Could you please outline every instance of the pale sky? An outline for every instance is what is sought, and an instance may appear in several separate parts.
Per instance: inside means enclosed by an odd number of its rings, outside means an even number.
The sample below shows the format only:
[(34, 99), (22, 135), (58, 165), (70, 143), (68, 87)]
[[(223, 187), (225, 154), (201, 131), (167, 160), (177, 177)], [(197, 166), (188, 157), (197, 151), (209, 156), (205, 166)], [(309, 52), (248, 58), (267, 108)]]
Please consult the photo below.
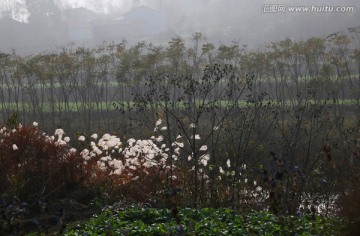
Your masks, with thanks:
[(109, 3), (114, 7), (119, 8), (125, 7), (131, 3), (131, 0), (59, 0), (59, 5), (63, 5), (63, 6), (67, 7), (66, 5), (73, 7), (84, 7), (96, 12), (101, 13), (105, 13), (110, 9), (105, 9), (101, 7), (104, 7)]
[[(131, 6), (132, 0), (55, 0), (55, 3), (62, 9), (66, 8), (83, 7), (91, 10), (98, 13), (107, 13), (112, 10), (116, 9), (119, 10), (123, 9), (123, 11), (127, 11)], [(23, 22), (27, 22), (27, 17), (28, 19), (29, 14), (25, 6), (25, 0), (0, 0), (0, 9), (2, 10), (9, 11), (10, 14), (12, 14), (12, 18), (18, 21)], [(110, 5), (112, 9), (106, 7)], [(18, 9), (15, 12), (14, 9)], [(1, 12), (0, 15), (1, 18)]]

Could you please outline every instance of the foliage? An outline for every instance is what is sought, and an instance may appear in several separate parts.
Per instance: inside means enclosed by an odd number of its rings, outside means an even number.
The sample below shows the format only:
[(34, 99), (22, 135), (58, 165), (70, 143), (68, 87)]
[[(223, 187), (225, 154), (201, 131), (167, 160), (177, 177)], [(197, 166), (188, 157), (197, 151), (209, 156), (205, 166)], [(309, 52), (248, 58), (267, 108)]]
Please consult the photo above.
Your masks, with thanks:
[[(0, 54), (1, 111), (6, 124), (0, 131), (0, 193), (4, 194), (6, 210), (14, 195), (31, 205), (36, 201), (71, 198), (84, 204), (102, 207), (118, 201), (147, 204), (156, 207), (173, 206), (199, 208), (230, 208), (247, 216), (252, 209), (264, 213), (274, 224), (287, 225), (291, 218), (302, 214), (317, 219), (326, 216), (330, 219), (336, 213), (348, 218), (353, 226), (358, 218), (359, 160), (358, 139), (360, 106), (357, 50), (351, 50), (350, 38), (345, 34), (336, 33), (325, 39), (317, 38), (296, 42), (289, 39), (269, 44), (263, 51), (248, 51), (236, 44), (230, 46), (220, 45), (217, 49), (206, 41), (202, 34), (193, 34), (193, 44), (190, 48), (181, 37), (173, 38), (165, 48), (142, 42), (130, 47), (125, 43), (102, 45), (95, 49), (77, 48), (23, 58), (15, 55)], [(64, 130), (57, 128), (52, 135), (44, 134), (35, 122), (33, 127), (17, 123), (37, 117), (46, 131), (55, 127), (72, 127), (66, 137)], [(178, 196), (175, 203), (168, 197), (175, 188)], [(222, 227), (223, 223), (209, 218), (209, 222)], [(357, 34), (358, 30), (352, 28), (350, 34)], [(94, 129), (100, 133), (91, 133)], [(203, 230), (209, 230), (202, 224)]]
[[(184, 206), (192, 194), (192, 188), (186, 188), (186, 183), (191, 183), (193, 173), (175, 161), (173, 165), (174, 186), (178, 186), (175, 199), (170, 189), (165, 191), (166, 174), (169, 169), (168, 162), (167, 145), (162, 144), (163, 136), (155, 136), (148, 140), (128, 139), (126, 147), (115, 135), (105, 134), (100, 137), (95, 133), (91, 137), (79, 136), (77, 143), (81, 152), (71, 147), (69, 137), (64, 136), (63, 129), (57, 129), (52, 137), (40, 132), (36, 121), (33, 127), (18, 125), (12, 130), (5, 127), (1, 129), (2, 178), (3, 210), (6, 224), (19, 229), (36, 221), (25, 218), (29, 214), (26, 204), (16, 200), (10, 200), (10, 196), (19, 196), (27, 201), (41, 202), (71, 197), (87, 204), (92, 203), (100, 207), (123, 198), (128, 203), (147, 203), (157, 206)], [(277, 165), (273, 176), (265, 174), (263, 182), (258, 184), (248, 179), (233, 189), (226, 185), (233, 180), (230, 158), (216, 179), (215, 186), (204, 178), (204, 172), (198, 176), (201, 184), (199, 197), (208, 198), (211, 194), (210, 188), (215, 187), (218, 194), (216, 198), (222, 206), (230, 206), (241, 212), (242, 217), (233, 210), (219, 208), (217, 209), (209, 208), (200, 210), (183, 209), (175, 217), (166, 210), (142, 209), (133, 208), (133, 211), (120, 211), (117, 216), (112, 216), (110, 212), (95, 217), (84, 229), (89, 230), (96, 234), (106, 230), (131, 233), (134, 229), (135, 234), (141, 232), (160, 235), (166, 232), (176, 232), (176, 225), (183, 221), (183, 229), (198, 234), (210, 235), (214, 233), (233, 234), (252, 232), (263, 234), (270, 232), (285, 235), (289, 232), (310, 232), (328, 234), (334, 230), (328, 222), (335, 218), (319, 216), (313, 208), (317, 203), (303, 203), (303, 209), (297, 208), (296, 215), (303, 215), (298, 219), (288, 211), (289, 207), (282, 208), (281, 204), (288, 203), (292, 199), (286, 196), (287, 192), (276, 186), (284, 186), (284, 180), (295, 181), (292, 173), (286, 172), (281, 161), (274, 158)], [(241, 190), (235, 200), (227, 201), (241, 185)], [(170, 146), (185, 147), (185, 145), (178, 139)], [(64, 217), (44, 215), (45, 219), (51, 216), (57, 222)], [(243, 164), (241, 174), (250, 178), (246, 173), (247, 167)], [(159, 120), (156, 124), (156, 130), (161, 130), (162, 124)], [(203, 168), (206, 161), (200, 158), (199, 163)], [(201, 203), (210, 206), (215, 203), (205, 201)], [(256, 226), (262, 221), (268, 222), (260, 227)], [(199, 150), (206, 152), (207, 148), (201, 146)], [(180, 149), (173, 152), (181, 156)], [(248, 212), (258, 208), (258, 213)], [(270, 213), (262, 209), (268, 209), (276, 214)], [(39, 223), (33, 227), (40, 229)], [(95, 203), (97, 195), (100, 202)], [(76, 190), (85, 192), (76, 194)], [(170, 197), (171, 204), (167, 203)]]
[[(278, 217), (266, 211), (254, 212), (250, 212), (245, 215), (240, 215), (232, 210), (228, 209), (217, 209), (209, 208), (197, 209), (183, 208), (179, 213), (182, 220), (182, 226), (186, 235), (288, 235), (292, 234), (299, 235), (341, 235), (344, 229), (344, 221), (339, 218), (333, 217), (326, 218), (318, 216), (314, 218), (308, 215), (303, 215), (300, 217), (289, 216), (285, 217)], [(170, 211), (166, 209), (142, 208), (130, 208), (117, 212), (106, 211), (98, 215), (96, 215), (87, 222), (67, 229), (65, 235), (107, 235), (111, 234), (128, 235), (176, 235), (176, 229), (178, 226), (173, 218)]]
[[(97, 209), (108, 202), (112, 202), (120, 198), (125, 198), (129, 201), (136, 202), (148, 202), (150, 198), (155, 200), (156, 193), (163, 188), (161, 169), (166, 168), (161, 165), (161, 152), (151, 140), (129, 140), (129, 146), (122, 149), (120, 139), (113, 135), (104, 134), (99, 140), (96, 134), (92, 135), (90, 145), (91, 151), (85, 148), (80, 153), (70, 145), (70, 139), (61, 128), (54, 131), (54, 135), (49, 136), (41, 132), (36, 122), (30, 127), (19, 124), (15, 125), (12, 119), (13, 130), (5, 126), (0, 129), (0, 159), (2, 164), (0, 168), (0, 185), (2, 219), (0, 223), (6, 228), (1, 228), (1, 233), (19, 233), (28, 230), (40, 230), (43, 225), (48, 231), (48, 225), (46, 219), (51, 218), (55, 223), (63, 220), (63, 216), (48, 215), (47, 205), (51, 207), (50, 213), (57, 212), (57, 208), (68, 209), (68, 214), (74, 214), (74, 202), (79, 205), (86, 204)], [(85, 136), (79, 137), (79, 143), (84, 142)]]
[(37, 127), (27, 127), (20, 124), (11, 130), (5, 126), (0, 130), (0, 159), (1, 163), (0, 178), (1, 185), (0, 189), (0, 193), (4, 193), (17, 196), (23, 200), (28, 201), (32, 201), (44, 198), (51, 198), (65, 192), (76, 189), (81, 181), (81, 175), (76, 174), (81, 172), (81, 160), (79, 156), (74, 155), (69, 146), (64, 143), (63, 144), (58, 140), (45, 135), (40, 132)]

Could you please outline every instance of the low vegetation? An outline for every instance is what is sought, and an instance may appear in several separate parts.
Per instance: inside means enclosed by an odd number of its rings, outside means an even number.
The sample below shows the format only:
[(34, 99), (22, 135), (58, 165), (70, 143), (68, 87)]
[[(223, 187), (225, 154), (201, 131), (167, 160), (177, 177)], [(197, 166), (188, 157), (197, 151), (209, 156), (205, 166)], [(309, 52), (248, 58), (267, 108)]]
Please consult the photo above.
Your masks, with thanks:
[[(270, 44), (267, 51), (255, 53), (240, 49), (238, 45), (214, 47), (206, 42), (202, 34), (196, 33), (193, 37), (195, 48), (187, 48), (182, 38), (174, 38), (165, 49), (141, 43), (128, 48), (125, 42), (93, 50), (79, 48), (75, 50), (24, 58), (0, 53), (1, 105), (0, 111), (6, 121), (0, 126), (0, 155), (1, 233), (7, 235), (16, 234), (57, 232), (70, 234), (144, 234), (148, 235), (177, 234), (200, 234), (306, 235), (356, 234), (359, 230), (360, 206), (360, 129), (359, 116), (360, 106), (358, 69), (360, 64), (358, 50), (350, 50), (350, 40), (348, 35), (337, 33), (325, 39), (315, 38), (299, 42), (288, 40)], [(353, 28), (349, 34), (359, 36), (359, 28)], [(63, 129), (71, 126), (77, 131)], [(31, 124), (39, 116), (39, 122)]]
[(115, 212), (107, 211), (93, 217), (86, 224), (78, 225), (71, 227), (66, 231), (65, 235), (148, 235), (202, 235), (206, 236), (231, 235), (322, 235), (343, 235), (346, 225), (344, 220), (336, 217), (331, 217), (313, 216), (309, 214), (298, 216), (289, 216), (279, 217), (267, 211), (254, 212), (250, 212), (246, 214), (241, 214), (229, 209), (215, 209), (211, 208), (195, 209), (179, 209), (179, 215), (182, 223), (178, 225), (170, 210), (165, 209), (143, 208), (130, 208), (125, 210)]
[[(128, 139), (124, 145), (116, 135), (105, 134), (101, 137), (94, 133), (90, 138), (80, 135), (74, 143), (78, 148), (71, 147), (69, 139), (61, 129), (57, 129), (53, 135), (47, 135), (40, 130), (36, 121), (31, 127), (15, 124), (13, 120), (9, 120), (7, 125), (0, 130), (1, 140), (1, 194), (2, 234), (46, 233), (57, 232), (67, 235), (208, 235), (287, 235), (291, 234), (306, 235), (341, 235), (355, 227), (359, 215), (342, 201), (357, 197), (356, 192), (350, 192), (338, 201), (328, 202), (321, 206), (315, 202), (328, 196), (305, 198), (293, 214), (289, 212), (293, 207), (281, 205), (286, 201), (291, 203), (291, 198), (284, 199), (286, 193), (278, 187), (282, 185), (282, 179), (263, 176), (269, 179), (259, 183), (243, 184), (244, 189), (235, 204), (231, 198), (233, 193), (224, 186), (218, 185), (216, 201), (208, 203), (201, 198), (212, 197), (205, 192), (211, 189), (210, 183), (202, 170), (198, 180), (201, 184), (198, 202), (203, 207), (197, 208), (186, 208), (192, 206), (193, 192), (181, 183), (192, 181), (193, 175), (174, 162), (172, 170), (173, 185), (177, 187), (166, 188), (170, 168), (168, 162), (166, 146), (160, 145), (163, 140), (160, 136), (145, 140)], [(218, 181), (224, 178), (225, 183), (232, 178), (231, 172), (219, 172)], [(199, 166), (207, 167), (207, 158), (199, 158)], [(179, 148), (184, 146), (178, 139), (175, 143)], [(285, 179), (289, 177), (278, 169), (277, 175), (283, 174)], [(266, 186), (267, 181), (277, 185), (272, 187)], [(158, 121), (156, 127), (160, 128), (162, 122)], [(359, 155), (357, 148), (353, 155)], [(243, 166), (243, 175), (247, 170)]]

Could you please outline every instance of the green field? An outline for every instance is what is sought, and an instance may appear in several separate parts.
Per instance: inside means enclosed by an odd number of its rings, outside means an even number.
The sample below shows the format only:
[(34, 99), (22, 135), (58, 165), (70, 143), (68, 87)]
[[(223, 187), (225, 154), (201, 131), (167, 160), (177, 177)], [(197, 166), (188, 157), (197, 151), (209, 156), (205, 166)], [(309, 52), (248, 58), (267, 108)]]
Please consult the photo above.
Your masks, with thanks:
[[(43, 112), (60, 111), (64, 111), (66, 105), (66, 111), (73, 112), (81, 111), (85, 110), (90, 109), (94, 111), (109, 110), (114, 110), (114, 103), (102, 101), (103, 102), (93, 102), (85, 103), (75, 102), (61, 103), (58, 102), (54, 103), (45, 102), (41, 104), (38, 104), (34, 107), (32, 103), (17, 103), (13, 102), (9, 103), (1, 103), (0, 107), (0, 111), (32, 111), (34, 110)], [(324, 105), (330, 105), (334, 104), (341, 105), (356, 105), (360, 104), (360, 101), (355, 99), (342, 99), (333, 101), (331, 100), (320, 100), (316, 101), (312, 99), (305, 99), (300, 102), (298, 101), (287, 100), (283, 101), (266, 100), (262, 101), (262, 105), (275, 106), (286, 105), (284, 106), (291, 107), (301, 105), (313, 105), (317, 104)], [(230, 101), (223, 100), (214, 102), (205, 101), (203, 106), (210, 106), (207, 104), (215, 104), (220, 108), (224, 108), (235, 105)], [(120, 102), (115, 104), (128, 111), (129, 106), (134, 109), (135, 105), (135, 102)], [(255, 106), (255, 103), (248, 102), (243, 99), (236, 104), (240, 107), (251, 107)], [(174, 107), (178, 109), (184, 108), (184, 102), (175, 102)], [(164, 102), (157, 104), (161, 107), (165, 107), (165, 103)], [(196, 105), (199, 106), (204, 103), (202, 101), (198, 101)], [(152, 106), (148, 105), (148, 109)], [(169, 103), (173, 104), (172, 102)]]

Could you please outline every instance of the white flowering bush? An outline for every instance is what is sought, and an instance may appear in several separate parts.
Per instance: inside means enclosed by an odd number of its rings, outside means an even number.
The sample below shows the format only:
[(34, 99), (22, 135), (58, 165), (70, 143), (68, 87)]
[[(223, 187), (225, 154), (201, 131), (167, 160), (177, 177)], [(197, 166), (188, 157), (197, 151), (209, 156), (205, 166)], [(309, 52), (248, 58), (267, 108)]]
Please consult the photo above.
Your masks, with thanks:
[(87, 181), (93, 185), (98, 184), (112, 190), (112, 194), (119, 194), (127, 196), (138, 201), (144, 201), (161, 188), (163, 188), (164, 179), (166, 175), (166, 171), (169, 167), (167, 162), (168, 156), (164, 149), (158, 146), (162, 139), (158, 137), (154, 139), (137, 139), (131, 138), (123, 142), (115, 135), (106, 133), (102, 135), (93, 134), (88, 138), (81, 134), (76, 141), (86, 148), (77, 151), (83, 160), (83, 165), (87, 172), (92, 173)]
[[(122, 196), (140, 202), (144, 202), (164, 192), (165, 187), (176, 186), (183, 190), (183, 201), (190, 201), (194, 177), (197, 178), (201, 186), (202, 197), (207, 195), (211, 188), (211, 184), (220, 191), (219, 198), (224, 202), (232, 190), (228, 186), (228, 181), (236, 175), (230, 159), (224, 160), (221, 165), (213, 166), (208, 146), (202, 140), (200, 135), (196, 133), (189, 135), (177, 135), (170, 144), (166, 137), (167, 126), (159, 119), (155, 124), (154, 135), (147, 139), (130, 139), (123, 141), (116, 135), (107, 133), (103, 134), (79, 135), (75, 138), (71, 138), (63, 129), (56, 129), (52, 135), (48, 135), (40, 131), (38, 123), (34, 122), (32, 128), (20, 125), (14, 129), (3, 127), (0, 131), (0, 153), (2, 164), (0, 172), (2, 182), (1, 189), (2, 194), (15, 187), (20, 192), (24, 195), (44, 189), (50, 191), (65, 183), (68, 190), (72, 188), (87, 189), (94, 194), (106, 194), (110, 196)], [(242, 196), (261, 196), (260, 187), (255, 192), (250, 189), (241, 190)], [(192, 130), (196, 129), (195, 124), (190, 124), (187, 129)], [(246, 170), (246, 165), (242, 165), (241, 172), (237, 171), (237, 175)], [(249, 185), (244, 177), (241, 184)], [(196, 144), (195, 149), (190, 145)], [(259, 186), (254, 185), (254, 189)]]
[[(40, 131), (35, 121), (32, 127), (20, 125), (14, 129), (4, 127), (0, 129), (0, 159), (2, 163), (0, 168), (1, 194), (16, 189), (23, 198), (31, 192), (37, 192), (41, 193), (40, 189), (45, 189), (46, 192), (64, 184), (70, 188), (80, 184), (97, 190), (114, 194), (128, 195), (135, 200), (142, 201), (151, 194), (163, 187), (164, 177), (166, 172), (168, 155), (158, 146), (157, 142), (151, 139), (145, 140), (128, 139), (124, 144), (116, 135), (106, 133), (102, 135), (94, 134), (87, 138), (83, 135), (78, 136), (77, 140), (72, 141), (63, 129), (56, 129), (52, 135), (48, 135)], [(73, 148), (72, 143), (75, 143), (77, 147), (85, 147), (80, 149)], [(136, 188), (131, 186), (136, 184)]]

